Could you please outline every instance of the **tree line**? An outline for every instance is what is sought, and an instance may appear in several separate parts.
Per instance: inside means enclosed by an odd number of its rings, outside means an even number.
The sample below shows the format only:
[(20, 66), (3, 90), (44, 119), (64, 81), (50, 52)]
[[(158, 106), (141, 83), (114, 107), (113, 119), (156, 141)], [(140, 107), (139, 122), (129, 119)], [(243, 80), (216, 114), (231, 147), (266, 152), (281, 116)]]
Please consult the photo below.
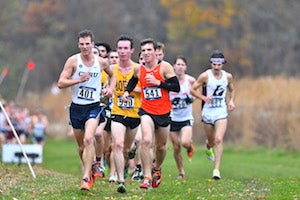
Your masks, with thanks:
[(166, 60), (172, 63), (178, 54), (184, 55), (188, 61), (188, 72), (196, 77), (209, 66), (208, 59), (212, 50), (219, 49), (223, 51), (228, 62), (225, 68), (237, 77), (252, 77), (281, 75), (288, 76), (299, 76), (300, 72), (299, 62), (300, 58), (300, 27), (299, 20), (300, 0), (246, 0), (242, 1), (236, 0), (210, 0), (126, 0), (122, 1), (114, 0), (92, 0), (84, 1), (78, 0), (66, 1), (44, 0), (12, 0), (0, 2), (0, 24), (1, 28), (0, 37), (0, 71), (7, 67), (10, 71), (0, 85), (0, 95), (8, 99), (12, 99), (16, 97), (28, 61), (33, 60), (37, 66), (30, 72), (25, 89), (26, 93), (41, 91), (57, 80), (66, 58), (78, 51), (77, 44), (77, 32), (86, 28), (93, 30), (97, 41), (108, 42), (114, 50), (116, 37), (124, 33), (133, 37), (135, 42), (135, 55), (133, 59), (137, 60), (140, 40), (150, 36), (166, 45)]

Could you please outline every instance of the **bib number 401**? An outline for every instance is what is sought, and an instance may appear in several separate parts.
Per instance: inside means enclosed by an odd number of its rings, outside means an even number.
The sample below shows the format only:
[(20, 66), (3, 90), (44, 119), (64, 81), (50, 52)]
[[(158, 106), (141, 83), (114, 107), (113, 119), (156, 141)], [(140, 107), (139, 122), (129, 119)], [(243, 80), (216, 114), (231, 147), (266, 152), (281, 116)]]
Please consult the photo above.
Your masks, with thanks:
[(93, 101), (95, 97), (94, 97), (96, 89), (94, 88), (86, 87), (82, 86), (79, 88), (78, 97), (79, 99), (83, 99), (92, 101), (92, 99)]

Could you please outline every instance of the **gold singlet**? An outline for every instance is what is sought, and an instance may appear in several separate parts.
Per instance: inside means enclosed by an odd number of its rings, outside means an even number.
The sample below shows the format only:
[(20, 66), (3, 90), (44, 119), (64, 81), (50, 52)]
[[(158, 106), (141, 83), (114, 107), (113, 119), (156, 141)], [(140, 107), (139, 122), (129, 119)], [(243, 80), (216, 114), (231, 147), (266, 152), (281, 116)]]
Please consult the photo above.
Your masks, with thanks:
[[(116, 85), (113, 96), (113, 101), (112, 114), (120, 115), (135, 118), (139, 118), (138, 111), (138, 110), (141, 105), (141, 97), (140, 92), (138, 92), (132, 91), (129, 95), (129, 100), (128, 102), (122, 101), (122, 97), (125, 91), (125, 86), (128, 82), (132, 76), (134, 72), (134, 67), (139, 64), (133, 62), (131, 71), (129, 73), (125, 74), (121, 73), (118, 69), (118, 64), (115, 64), (113, 67), (114, 74), (116, 75)], [(139, 81), (136, 87), (141, 87)]]

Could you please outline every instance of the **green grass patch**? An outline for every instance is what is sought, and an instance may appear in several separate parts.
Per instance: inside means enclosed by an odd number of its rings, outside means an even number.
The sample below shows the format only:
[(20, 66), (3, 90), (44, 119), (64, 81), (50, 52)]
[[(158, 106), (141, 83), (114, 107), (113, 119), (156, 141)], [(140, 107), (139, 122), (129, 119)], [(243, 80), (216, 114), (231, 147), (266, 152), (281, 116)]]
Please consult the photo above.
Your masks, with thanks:
[(115, 184), (108, 183), (107, 178), (97, 179), (91, 191), (79, 191), (81, 176), (81, 166), (77, 151), (77, 146), (74, 141), (64, 140), (56, 140), (48, 139), (44, 150), (43, 160), (43, 164), (32, 166), (36, 174), (36, 180), (32, 177), (27, 165), (5, 164), (1, 163), (0, 180), (0, 199), (198, 199), (202, 200), (207, 199), (282, 199), (300, 200), (300, 193), (299, 152), (287, 152), (279, 150), (269, 150), (262, 148), (246, 150), (239, 150), (225, 146), (224, 155), (221, 170), (222, 179), (218, 182), (211, 179), (213, 167), (213, 163), (207, 160), (204, 153), (203, 145), (196, 147), (195, 155), (191, 163), (188, 161), (185, 150), (183, 153), (186, 176), (185, 180), (181, 180), (177, 178), (178, 172), (173, 158), (172, 147), (168, 145), (168, 153), (162, 169), (163, 177), (162, 184), (156, 189), (143, 190), (138, 188), (139, 182), (132, 181), (128, 178), (126, 181), (127, 194), (120, 194), (116, 191), (117, 187)]

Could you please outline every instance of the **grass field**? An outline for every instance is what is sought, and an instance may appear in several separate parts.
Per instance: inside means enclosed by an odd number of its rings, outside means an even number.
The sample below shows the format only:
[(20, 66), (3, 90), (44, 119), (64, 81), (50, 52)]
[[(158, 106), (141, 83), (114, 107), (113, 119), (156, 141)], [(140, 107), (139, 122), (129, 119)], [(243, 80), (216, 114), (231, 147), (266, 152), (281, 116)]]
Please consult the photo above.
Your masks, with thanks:
[(185, 152), (183, 152), (186, 177), (183, 181), (177, 178), (178, 174), (172, 154), (172, 149), (169, 145), (167, 156), (162, 169), (163, 177), (163, 181), (159, 188), (155, 189), (144, 190), (138, 189), (139, 183), (126, 179), (127, 194), (119, 194), (116, 190), (116, 185), (107, 182), (107, 178), (97, 179), (92, 190), (88, 192), (79, 190), (81, 175), (81, 168), (79, 159), (77, 155), (77, 149), (74, 141), (66, 140), (54, 140), (48, 139), (44, 150), (43, 163), (33, 167), (37, 177), (33, 178), (27, 165), (5, 164), (1, 163), (0, 172), (0, 199), (12, 199), (16, 200), (31, 199), (142, 199), (253, 199), (280, 199), (300, 200), (300, 160), (299, 152), (289, 152), (278, 150), (271, 150), (260, 148), (245, 150), (234, 149), (225, 145), (225, 149), (221, 171), (222, 178), (219, 182), (211, 180), (213, 164), (206, 159), (203, 149), (203, 145), (196, 147), (195, 155), (191, 163), (189, 163)]

